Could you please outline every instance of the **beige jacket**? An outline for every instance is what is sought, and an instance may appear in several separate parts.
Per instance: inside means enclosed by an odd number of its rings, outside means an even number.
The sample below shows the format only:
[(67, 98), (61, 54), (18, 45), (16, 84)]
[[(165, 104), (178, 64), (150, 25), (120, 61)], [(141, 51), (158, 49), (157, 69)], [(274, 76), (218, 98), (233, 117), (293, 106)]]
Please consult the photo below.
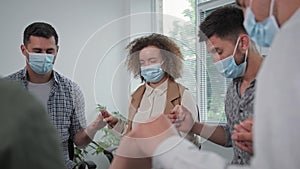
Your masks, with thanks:
[[(130, 131), (132, 130), (132, 128), (133, 120), (136, 114), (141, 102), (144, 93), (146, 89), (146, 84), (142, 85), (137, 89), (135, 91), (131, 96), (131, 101), (130, 103), (128, 117), (127, 122), (123, 122), (120, 118), (117, 124), (113, 129), (114, 130), (119, 133), (126, 134)], [(186, 88), (180, 84), (173, 81), (169, 79), (168, 82), (167, 92), (166, 105), (164, 110), (164, 114), (168, 114), (176, 105), (180, 105), (183, 94)], [(198, 146), (200, 146), (199, 140), (198, 137), (191, 133), (189, 133), (184, 137), (186, 138)]]

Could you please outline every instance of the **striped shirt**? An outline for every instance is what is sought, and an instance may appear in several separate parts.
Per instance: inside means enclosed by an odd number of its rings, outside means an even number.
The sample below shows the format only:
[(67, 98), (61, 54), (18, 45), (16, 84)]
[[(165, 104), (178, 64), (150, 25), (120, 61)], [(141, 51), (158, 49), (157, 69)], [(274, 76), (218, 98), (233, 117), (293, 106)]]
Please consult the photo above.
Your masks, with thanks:
[[(50, 119), (52, 123), (57, 130), (60, 136), (64, 158), (65, 164), (68, 169), (74, 168), (75, 164), (69, 157), (68, 144), (68, 139), (74, 140), (74, 137), (77, 132), (78, 131), (86, 127), (85, 106), (83, 94), (80, 89), (78, 85), (67, 78), (54, 71), (53, 72), (53, 83), (52, 83), (47, 104), (47, 111)], [(23, 69), (5, 78), (12, 80), (19, 81), (27, 90), (28, 83), (27, 78), (27, 73), (26, 69)]]

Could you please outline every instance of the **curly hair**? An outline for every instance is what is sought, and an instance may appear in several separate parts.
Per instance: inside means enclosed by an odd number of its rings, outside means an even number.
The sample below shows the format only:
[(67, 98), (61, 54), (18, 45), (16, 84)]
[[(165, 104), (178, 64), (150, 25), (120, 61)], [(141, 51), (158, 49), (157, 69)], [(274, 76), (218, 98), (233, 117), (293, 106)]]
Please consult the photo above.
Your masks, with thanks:
[(160, 34), (154, 33), (148, 36), (138, 38), (129, 43), (126, 48), (130, 51), (127, 57), (127, 65), (128, 71), (132, 72), (135, 78), (139, 77), (144, 81), (143, 77), (140, 74), (140, 68), (141, 66), (139, 60), (139, 54), (142, 49), (149, 46), (154, 46), (160, 49), (160, 52), (162, 56), (163, 61), (162, 68), (164, 71), (169, 77), (172, 80), (176, 79), (181, 77), (182, 71), (182, 63), (183, 57), (181, 52), (180, 49), (176, 43), (166, 36)]

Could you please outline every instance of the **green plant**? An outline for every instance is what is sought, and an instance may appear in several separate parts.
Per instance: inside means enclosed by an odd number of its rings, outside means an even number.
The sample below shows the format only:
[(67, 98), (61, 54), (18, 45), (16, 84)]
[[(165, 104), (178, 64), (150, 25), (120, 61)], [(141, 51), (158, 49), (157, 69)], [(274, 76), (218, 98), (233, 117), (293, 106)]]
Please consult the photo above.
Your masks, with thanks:
[[(116, 147), (119, 145), (120, 141), (120, 137), (116, 136), (109, 128), (105, 127), (98, 132), (102, 132), (102, 136), (99, 140), (101, 141), (93, 141), (86, 147), (82, 149), (75, 147), (74, 156), (75, 157), (74, 159), (76, 163), (77, 164), (82, 161), (84, 160), (85, 156), (89, 154), (94, 155), (96, 155), (102, 153), (105, 149), (109, 149), (111, 147)], [(112, 114), (112, 115), (123, 120), (124, 121), (126, 121), (126, 119), (123, 115), (116, 111), (110, 113)], [(106, 110), (106, 106), (105, 106), (98, 104), (97, 103), (97, 107), (98, 111), (105, 110)]]

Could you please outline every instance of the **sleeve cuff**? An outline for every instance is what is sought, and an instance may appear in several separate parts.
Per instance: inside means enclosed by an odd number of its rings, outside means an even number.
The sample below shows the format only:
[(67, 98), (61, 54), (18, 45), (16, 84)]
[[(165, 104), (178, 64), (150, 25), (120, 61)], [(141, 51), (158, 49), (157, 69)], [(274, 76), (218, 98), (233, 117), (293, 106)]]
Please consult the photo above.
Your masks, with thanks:
[(112, 132), (116, 135), (120, 137), (121, 137), (126, 127), (126, 122), (122, 121), (124, 120), (118, 119), (118, 121), (116, 125), (112, 128), (113, 127), (109, 127), (109, 130), (110, 128)]
[(228, 126), (226, 125), (224, 126), (222, 126), (225, 132), (226, 138), (226, 142), (224, 146), (225, 147), (232, 147), (232, 145), (231, 134), (229, 130), (230, 130)]

